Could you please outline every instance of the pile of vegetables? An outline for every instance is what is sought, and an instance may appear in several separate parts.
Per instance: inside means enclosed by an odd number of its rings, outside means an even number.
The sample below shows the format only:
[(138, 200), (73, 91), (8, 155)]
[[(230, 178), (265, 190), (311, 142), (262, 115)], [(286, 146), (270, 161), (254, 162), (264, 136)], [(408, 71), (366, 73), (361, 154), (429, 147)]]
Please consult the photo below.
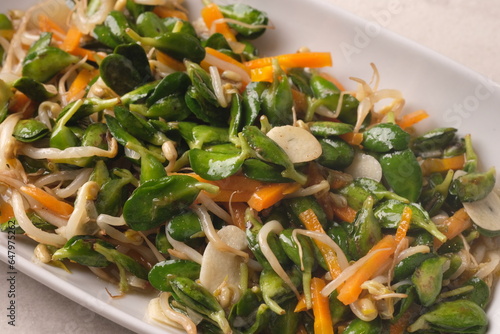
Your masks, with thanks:
[[(2, 231), (11, 229), (38, 242), (35, 253), (42, 262), (68, 271), (76, 266), (88, 268), (101, 278), (115, 283), (123, 296), (131, 289), (159, 291), (146, 312), (150, 321), (183, 329), (189, 333), (469, 333), (484, 333), (489, 325), (485, 311), (498, 270), (499, 192), (495, 189), (496, 169), (480, 170), (471, 135), (461, 136), (455, 128), (439, 128), (417, 135), (412, 126), (429, 116), (424, 110), (406, 111), (401, 91), (379, 88), (379, 73), (373, 64), (374, 84), (352, 77), (358, 88), (349, 92), (327, 70), (332, 64), (330, 53), (303, 49), (276, 56), (260, 56), (253, 41), (273, 26), (265, 12), (242, 3), (221, 5), (206, 1), (200, 13), (187, 13), (179, 0), (77, 0), (66, 2), (51, 0), (23, 12), (13, 11), (0, 15), (0, 211)], [(59, 16), (49, 17), (41, 9), (50, 4)]]

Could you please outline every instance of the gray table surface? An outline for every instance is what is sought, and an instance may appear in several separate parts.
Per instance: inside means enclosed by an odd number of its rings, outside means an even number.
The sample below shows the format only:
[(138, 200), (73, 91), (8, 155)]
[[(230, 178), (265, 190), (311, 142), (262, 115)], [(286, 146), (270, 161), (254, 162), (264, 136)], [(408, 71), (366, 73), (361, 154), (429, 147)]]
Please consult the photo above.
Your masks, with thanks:
[[(415, 41), (448, 57), (486, 76), (495, 82), (500, 82), (500, 0), (425, 0), (421, 1), (393, 0), (364, 1), (358, 0), (325, 0), (368, 20), (375, 22), (386, 28)], [(0, 333), (49, 333), (53, 334), (80, 333), (133, 333), (128, 330), (94, 313), (23, 274), (18, 272), (16, 280), (18, 294), (16, 301), (18, 310), (15, 329), (6, 325), (5, 312), (1, 311)], [(4, 262), (0, 262), (0, 286), (5, 286), (7, 267)], [(2, 301), (6, 292), (3, 287), (0, 291)], [(396, 9), (389, 12), (388, 8)]]

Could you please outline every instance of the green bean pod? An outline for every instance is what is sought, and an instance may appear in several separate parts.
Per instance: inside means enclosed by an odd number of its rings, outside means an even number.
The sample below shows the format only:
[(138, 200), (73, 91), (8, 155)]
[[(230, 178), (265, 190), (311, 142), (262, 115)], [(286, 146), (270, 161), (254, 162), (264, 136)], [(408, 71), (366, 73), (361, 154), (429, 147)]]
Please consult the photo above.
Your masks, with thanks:
[(202, 183), (189, 176), (179, 175), (172, 175), (153, 180), (147, 181), (143, 183), (133, 191), (132, 195), (126, 201), (123, 208), (123, 216), (128, 225), (133, 229), (139, 231), (151, 229), (163, 223), (192, 204), (198, 194), (202, 189), (213, 192), (215, 190), (214, 186), (207, 183)]
[(479, 307), (476, 303), (466, 300), (458, 300), (440, 303), (434, 308), (422, 315), (411, 325), (406, 330), (411, 333), (422, 329), (425, 330), (432, 329), (440, 331), (459, 333), (485, 333), (488, 322), (487, 316), (483, 309)]
[(244, 126), (242, 133), (242, 137), (253, 151), (257, 157), (267, 162), (271, 162), (282, 166), (286, 169), (282, 172), (282, 176), (292, 179), (301, 184), (305, 184), (306, 180), (306, 176), (298, 172), (283, 149), (256, 127), (254, 126)]
[(201, 267), (198, 263), (192, 261), (186, 260), (179, 260), (166, 260), (158, 263), (154, 265), (151, 269), (148, 274), (148, 279), (152, 286), (157, 289), (161, 291), (167, 291), (172, 292), (173, 290), (168, 279), (168, 275), (172, 275), (185, 277), (195, 280), (193, 279), (198, 279)]
[(23, 93), (27, 96), (34, 101), (41, 102), (48, 100), (53, 97), (57, 95), (55, 92), (49, 90), (41, 83), (29, 77), (22, 77), (13, 82), (12, 86)]
[(421, 304), (426, 307), (432, 305), (436, 300), (442, 288), (443, 272), (443, 265), (448, 260), (444, 257), (430, 257), (422, 262), (412, 275), (411, 280), (415, 286), (418, 297)]
[(421, 194), (423, 183), (422, 171), (418, 162), (414, 154), (409, 148), (405, 150), (392, 152), (381, 155), (379, 161), (382, 167), (383, 177), (395, 193), (407, 199), (411, 202), (416, 202)]
[(106, 259), (103, 255), (94, 250), (94, 244), (99, 243), (104, 247), (112, 249), (114, 246), (91, 235), (77, 235), (68, 240), (65, 245), (54, 253), (52, 257), (53, 260), (69, 259), (70, 260), (86, 266), (97, 267), (107, 267), (111, 262)]
[(182, 277), (170, 275), (168, 278), (170, 284), (174, 292), (174, 297), (186, 306), (199, 313), (206, 316), (217, 323), (223, 333), (230, 333), (232, 332), (224, 311), (213, 295), (203, 287), (187, 277)]
[(362, 145), (366, 150), (379, 153), (386, 153), (395, 150), (404, 150), (408, 148), (410, 141), (410, 134), (403, 130), (399, 125), (392, 123), (381, 123), (369, 128), (363, 132), (363, 138)]

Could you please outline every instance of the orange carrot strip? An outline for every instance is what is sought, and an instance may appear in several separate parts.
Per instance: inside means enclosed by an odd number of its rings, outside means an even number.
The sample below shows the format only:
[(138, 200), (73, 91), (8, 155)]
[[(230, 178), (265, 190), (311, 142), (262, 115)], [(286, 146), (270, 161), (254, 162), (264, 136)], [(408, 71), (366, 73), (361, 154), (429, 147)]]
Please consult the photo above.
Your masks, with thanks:
[(273, 57), (268, 57), (260, 58), (253, 60), (245, 62), (246, 68), (252, 69), (259, 68), (272, 65), (272, 59), (277, 58), (281, 66), (286, 68), (301, 67), (311, 67), (315, 68), (322, 67), (332, 66), (333, 63), (330, 52), (300, 52), (302, 53), (285, 54)]
[(220, 189), (218, 193), (216, 194), (208, 194), (208, 195), (213, 201), (218, 202), (234, 202), (232, 203), (248, 202), (254, 193), (247, 191), (232, 190), (226, 189)]
[(77, 47), (70, 52), (70, 53), (76, 56), (85, 57), (87, 57), (87, 60), (94, 61), (96, 61), (96, 56), (95, 58), (96, 52), (91, 50), (90, 50), (79, 47)]
[(359, 297), (362, 291), (361, 285), (375, 274), (389, 259), (394, 252), (397, 244), (393, 235), (387, 235), (373, 246), (370, 252), (379, 251), (374, 254), (370, 260), (365, 263), (357, 270), (355, 274), (348, 279), (341, 288), (337, 297), (343, 304), (347, 305), (356, 301)]
[(262, 81), (271, 82), (273, 81), (273, 67), (271, 66), (263, 66), (263, 67), (251, 69), (250, 72), (250, 76), (252, 81), (254, 82), (258, 82)]
[(184, 63), (179, 61), (164, 53), (157, 50), (156, 53), (156, 57), (158, 61), (165, 65), (166, 65), (176, 71), (185, 71), (186, 69)]
[(411, 206), (406, 206), (403, 210), (402, 216), (399, 224), (398, 225), (396, 233), (395, 238), (398, 243), (405, 238), (410, 226), (410, 222), (412, 217), (412, 211), (410, 207)]
[[(195, 178), (199, 181), (209, 183), (219, 187), (219, 192), (215, 194), (207, 194), (211, 199), (217, 202), (229, 202), (233, 203), (238, 202), (247, 202), (255, 191), (257, 189), (265, 185), (264, 183), (259, 181), (253, 180), (241, 175), (233, 175), (223, 180), (215, 181), (209, 181), (194, 173), (184, 173), (181, 175), (187, 175)], [(171, 173), (174, 175), (179, 173)]]
[(465, 157), (463, 154), (457, 156), (446, 158), (429, 158), (424, 160), (421, 165), (421, 168), (424, 175), (429, 175), (433, 173), (437, 173), (446, 172), (451, 169), (452, 170), (457, 170), (462, 169), (465, 163)]
[(60, 200), (46, 192), (40, 188), (33, 186), (23, 186), (20, 189), (24, 194), (28, 195), (53, 212), (62, 216), (69, 216), (73, 211), (73, 206), (67, 203)]
[[(319, 241), (314, 240), (325, 260), (329, 269), (329, 271), (333, 280), (341, 273), (341, 269), (335, 251), (325, 244)], [(318, 218), (312, 209), (308, 209), (300, 214), (299, 213), (299, 218), (307, 230), (314, 231), (326, 234)]]
[(3, 223), (7, 222), (9, 220), (14, 217), (14, 214), (12, 206), (7, 202), (3, 202), (3, 200), (0, 205), (0, 224)]
[(345, 91), (345, 89), (341, 82), (339, 80), (333, 76), (329, 74), (324, 72), (320, 72), (319, 75), (325, 79), (331, 82), (341, 91)]
[(221, 189), (229, 190), (232, 191), (253, 192), (258, 188), (262, 187), (265, 183), (252, 179), (246, 177), (242, 175), (232, 175), (222, 180), (216, 181), (209, 181), (205, 179), (194, 173), (190, 173), (181, 175), (187, 175), (193, 177), (202, 182), (207, 182), (216, 185)]
[(173, 17), (186, 21), (188, 21), (188, 17), (186, 13), (182, 11), (173, 9), (171, 9), (159, 6), (156, 6), (153, 10), (153, 12), (157, 15), (162, 18)]
[(252, 179), (246, 177), (241, 175), (233, 175), (223, 180), (217, 181), (212, 181), (222, 189), (230, 190), (235, 191), (241, 191), (252, 192), (261, 187), (265, 184), (265, 183)]
[(66, 34), (66, 35), (61, 46), (61, 49), (65, 51), (70, 53), (76, 49), (79, 46), (81, 38), (82, 38), (83, 34), (76, 26), (71, 26)]
[(233, 175), (223, 180), (215, 181), (208, 181), (196, 174), (192, 173), (188, 174), (182, 174), (191, 176), (202, 182), (206, 182), (215, 185), (219, 187), (219, 192), (215, 194), (207, 194), (211, 199), (217, 202), (229, 202), (234, 203), (243, 202), (247, 202), (249, 206), (258, 211), (260, 211), (275, 204), (286, 195), (299, 189), (300, 185), (296, 183), (266, 183), (251, 179), (241, 175)]
[(305, 295), (302, 293), (299, 300), (298, 301), (296, 306), (294, 310), (295, 313), (305, 311), (307, 310), (307, 306), (306, 302)]
[(325, 287), (326, 283), (323, 279), (314, 276), (311, 280), (311, 284), (312, 306), (314, 317), (314, 334), (333, 334), (333, 322), (331, 316), (328, 297), (326, 297), (321, 294), (321, 290)]
[(340, 137), (344, 140), (351, 145), (358, 146), (360, 146), (363, 141), (363, 134), (358, 132), (357, 133), (351, 132), (347, 133), (346, 133), (339, 136)]
[[(447, 238), (449, 240), (457, 236), (465, 230), (472, 226), (471, 220), (465, 209), (462, 208), (458, 210), (451, 216), (438, 225), (438, 228)], [(436, 239), (435, 238), (434, 245), (436, 249), (440, 247), (443, 243)]]
[(429, 114), (424, 110), (417, 110), (415, 111), (405, 115), (399, 120), (398, 119), (397, 123), (402, 129), (405, 129), (429, 117)]
[(248, 73), (250, 73), (248, 69), (244, 64), (225, 54), (215, 49), (209, 47), (205, 47), (206, 53), (207, 53), (225, 62), (229, 63), (238, 67), (244, 71)]
[(20, 91), (16, 91), (9, 104), (8, 108), (10, 112), (15, 113), (22, 113), (24, 118), (28, 118), (34, 115), (35, 109), (35, 102), (30, 99), (30, 98)]
[(273, 183), (261, 187), (255, 190), (251, 197), (247, 202), (249, 206), (257, 211), (261, 211), (272, 206), (282, 199), (289, 190), (290, 187), (296, 187), (297, 185), (293, 183)]
[(356, 217), (357, 211), (355, 210), (351, 207), (347, 205), (343, 207), (341, 207), (333, 206), (332, 208), (335, 215), (343, 221), (351, 223), (354, 222), (354, 221)]
[(243, 230), (246, 230), (246, 228), (245, 213), (248, 207), (248, 204), (239, 202), (234, 202), (236, 203), (228, 203), (228, 211), (230, 212), (234, 225), (238, 227)]
[(67, 101), (71, 102), (82, 97), (85, 92), (86, 87), (94, 76), (93, 72), (87, 69), (82, 69), (78, 74), (74, 81), (72, 82), (70, 87), (66, 95)]
[(210, 31), (214, 31), (221, 34), (225, 37), (228, 42), (235, 42), (236, 38), (228, 25), (224, 20), (224, 17), (219, 8), (216, 4), (210, 3), (201, 10), (201, 16), (206, 25)]
[(38, 20), (38, 24), (41, 31), (45, 32), (49, 32), (53, 33), (53, 37), (54, 39), (62, 42), (63, 41), (66, 34), (66, 31), (62, 28), (59, 25), (46, 15), (41, 14), (43, 15), (39, 15)]

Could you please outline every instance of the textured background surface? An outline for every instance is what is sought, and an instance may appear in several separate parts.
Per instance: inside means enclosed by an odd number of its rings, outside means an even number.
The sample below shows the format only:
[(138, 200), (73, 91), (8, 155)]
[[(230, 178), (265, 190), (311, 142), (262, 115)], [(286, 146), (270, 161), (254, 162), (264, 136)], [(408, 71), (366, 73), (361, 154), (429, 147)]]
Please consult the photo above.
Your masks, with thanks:
[[(363, 18), (415, 41), (448, 57), (486, 76), (496, 82), (500, 82), (500, 20), (500, 0), (425, 0), (421, 1), (391, 0), (364, 1), (360, 0), (324, 0), (332, 3)], [(5, 328), (5, 311), (1, 311), (0, 333), (49, 333), (53, 334), (72, 333), (132, 333), (125, 329), (73, 302), (25, 275), (18, 273), (16, 283), (19, 294), (16, 299), (18, 313), (16, 321), (18, 325), (14, 331), (10, 328)], [(6, 265), (0, 261), (0, 285), (4, 286), (5, 282)], [(3, 289), (0, 301), (5, 298)]]

